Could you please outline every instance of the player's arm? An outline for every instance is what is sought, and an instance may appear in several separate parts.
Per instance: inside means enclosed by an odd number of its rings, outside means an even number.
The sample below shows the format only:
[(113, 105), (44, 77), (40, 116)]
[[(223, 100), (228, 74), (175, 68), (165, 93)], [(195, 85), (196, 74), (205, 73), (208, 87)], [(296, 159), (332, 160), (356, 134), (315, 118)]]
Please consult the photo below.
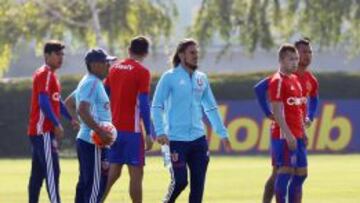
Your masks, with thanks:
[(51, 121), (49, 122), (52, 122), (54, 126), (54, 133), (57, 138), (61, 138), (64, 136), (64, 132), (63, 128), (55, 114), (50, 102), (50, 99), (47, 92), (40, 92), (38, 99), (39, 102), (39, 106), (45, 117)]
[(63, 103), (61, 100), (61, 109), (62, 115), (63, 115), (69, 120), (70, 120), (72, 125), (75, 130), (78, 130), (79, 128), (79, 123), (77, 119), (76, 112), (76, 106), (75, 95), (75, 91), (73, 91), (65, 100)]
[(318, 107), (318, 103), (319, 99), (318, 95), (314, 96), (310, 96), (309, 99), (309, 103), (308, 114), (307, 116), (311, 122), (312, 121), (314, 120), (314, 117)]
[(54, 135), (58, 138), (62, 138), (64, 135), (64, 131), (62, 126), (57, 117), (51, 104), (49, 88), (50, 89), (54, 83), (56, 79), (54, 75), (53, 75), (49, 72), (45, 72), (34, 79), (34, 86), (37, 90), (39, 92), (38, 97), (38, 104), (45, 117), (54, 125)]
[(151, 107), (151, 115), (153, 122), (156, 136), (159, 143), (163, 145), (164, 144), (168, 144), (168, 139), (166, 134), (165, 133), (165, 123), (164, 119), (165, 105), (170, 93), (170, 83), (169, 78), (171, 76), (166, 73), (161, 76), (161, 77), (157, 85), (155, 90)]
[(149, 101), (150, 81), (150, 75), (149, 71), (145, 70), (139, 75), (139, 94), (138, 98), (140, 105), (140, 115), (142, 119), (144, 125), (146, 137), (145, 136), (146, 146), (146, 151), (151, 150), (151, 149), (153, 145), (153, 140), (151, 136), (151, 125), (150, 108)]
[(287, 124), (283, 113), (283, 106), (282, 102), (276, 101), (272, 101), (271, 103), (273, 115), (275, 120), (279, 126), (281, 130), (282, 135), (284, 136), (289, 146), (289, 148), (293, 150), (296, 149), (296, 140), (290, 129)]
[(47, 118), (52, 122), (55, 127), (57, 127), (61, 126), (61, 125), (58, 118), (56, 116), (50, 102), (50, 99), (47, 93), (45, 92), (41, 92), (39, 95), (38, 102), (39, 100), (39, 105), (41, 110), (44, 114), (46, 118)]
[(258, 102), (262, 110), (268, 118), (273, 119), (273, 115), (270, 109), (269, 102), (267, 97), (267, 93), (268, 89), (269, 78), (264, 78), (264, 79), (258, 82), (254, 87), (255, 94)]
[(219, 137), (220, 137), (226, 151), (229, 152), (232, 150), (231, 145), (228, 138), (228, 132), (221, 118), (220, 114), (218, 110), (218, 106), (210, 86), (210, 84), (206, 77), (206, 85), (203, 96), (202, 95), (202, 100), (201, 102), (205, 113), (213, 128)]
[(318, 107), (319, 97), (319, 91), (318, 93), (319, 86), (318, 82), (314, 76), (312, 76), (311, 79), (312, 79), (312, 83), (313, 87), (311, 93), (310, 91), (309, 104), (308, 109), (308, 113), (307, 117), (308, 117), (310, 121), (313, 121), (315, 115)]

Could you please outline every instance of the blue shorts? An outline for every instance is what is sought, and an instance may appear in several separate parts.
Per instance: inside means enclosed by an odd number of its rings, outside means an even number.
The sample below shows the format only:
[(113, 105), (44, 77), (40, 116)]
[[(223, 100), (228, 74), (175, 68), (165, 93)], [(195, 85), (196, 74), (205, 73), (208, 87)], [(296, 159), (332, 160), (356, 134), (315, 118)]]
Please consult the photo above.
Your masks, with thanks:
[(128, 132), (124, 132), (118, 131), (117, 136), (115, 143), (111, 146), (109, 154), (109, 162), (112, 163), (121, 164), (125, 164), (135, 166), (144, 166), (145, 162), (144, 153), (144, 139), (141, 133)]
[(272, 156), (273, 166), (280, 167), (292, 167), (296, 168), (307, 167), (307, 150), (304, 141), (304, 139), (297, 139), (297, 149), (294, 151), (289, 150), (287, 143), (285, 139), (272, 139), (271, 142), (271, 147), (272, 151), (271, 152)]

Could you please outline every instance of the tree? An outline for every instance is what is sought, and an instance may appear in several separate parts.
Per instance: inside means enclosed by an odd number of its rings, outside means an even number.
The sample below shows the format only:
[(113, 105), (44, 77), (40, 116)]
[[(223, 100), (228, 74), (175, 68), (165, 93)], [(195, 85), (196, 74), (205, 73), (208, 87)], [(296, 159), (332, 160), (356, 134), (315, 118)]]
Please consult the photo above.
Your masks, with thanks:
[(88, 0), (84, 1), (70, 0), (21, 0), (17, 1), (7, 0), (1, 0), (0, 9), (0, 77), (7, 68), (15, 50), (19, 44), (30, 43), (36, 43), (40, 48), (44, 42), (44, 39), (48, 39), (52, 38), (64, 40), (73, 48), (98, 46), (109, 49), (111, 53), (118, 54), (125, 48), (131, 37), (141, 34), (149, 36), (155, 46), (160, 38), (169, 38), (172, 28), (172, 21), (177, 15), (177, 11), (173, 0), (156, 0), (152, 1), (144, 0)]
[(195, 21), (191, 28), (191, 32), (200, 42), (203, 47), (212, 43), (215, 36), (225, 41), (224, 51), (226, 51), (229, 47), (240, 43), (248, 52), (252, 53), (258, 48), (269, 50), (275, 45), (289, 40), (299, 35), (308, 37), (322, 49), (327, 48), (333, 48), (339, 46), (349, 47), (352, 53), (359, 53), (360, 49), (360, 0), (318, 0), (314, 1), (306, 0), (221, 0), (203, 0), (202, 4)]

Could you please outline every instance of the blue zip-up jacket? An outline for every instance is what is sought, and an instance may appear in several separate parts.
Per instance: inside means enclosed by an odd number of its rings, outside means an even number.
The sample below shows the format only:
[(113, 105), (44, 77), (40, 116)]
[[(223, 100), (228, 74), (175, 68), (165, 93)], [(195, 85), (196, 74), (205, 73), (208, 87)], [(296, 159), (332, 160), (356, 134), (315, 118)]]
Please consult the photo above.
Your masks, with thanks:
[(191, 76), (181, 65), (177, 66), (177, 67), (167, 71), (162, 75), (157, 85), (152, 103), (151, 112), (155, 130), (157, 136), (164, 134), (168, 135), (169, 141), (193, 141), (200, 137), (205, 135), (205, 129), (202, 120), (204, 111), (207, 117), (216, 133), (222, 138), (228, 137), (228, 133), (223, 123), (218, 111), (218, 107), (210, 87), (206, 74), (195, 70)]

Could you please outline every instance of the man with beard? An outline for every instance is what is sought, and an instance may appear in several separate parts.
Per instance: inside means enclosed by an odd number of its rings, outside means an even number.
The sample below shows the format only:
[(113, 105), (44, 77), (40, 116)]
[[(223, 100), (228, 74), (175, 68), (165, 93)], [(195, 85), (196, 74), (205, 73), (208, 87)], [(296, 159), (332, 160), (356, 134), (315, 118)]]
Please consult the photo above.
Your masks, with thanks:
[(165, 145), (169, 144), (171, 156), (171, 164), (170, 171), (172, 180), (169, 187), (169, 191), (163, 201), (166, 202), (175, 202), (176, 199), (188, 184), (188, 177), (187, 173), (188, 167), (190, 172), (190, 190), (189, 203), (198, 203), (202, 202), (206, 172), (209, 160), (208, 144), (206, 139), (204, 125), (202, 121), (203, 115), (203, 110), (214, 129), (220, 137), (225, 150), (227, 152), (231, 151), (231, 146), (228, 137), (228, 133), (223, 123), (218, 111), (218, 107), (210, 87), (207, 75), (197, 70), (198, 54), (198, 47), (196, 42), (192, 39), (185, 39), (179, 43), (172, 59), (173, 68), (165, 72), (161, 77), (157, 85), (152, 103), (151, 112), (157, 138), (157, 140), (161, 145)]

